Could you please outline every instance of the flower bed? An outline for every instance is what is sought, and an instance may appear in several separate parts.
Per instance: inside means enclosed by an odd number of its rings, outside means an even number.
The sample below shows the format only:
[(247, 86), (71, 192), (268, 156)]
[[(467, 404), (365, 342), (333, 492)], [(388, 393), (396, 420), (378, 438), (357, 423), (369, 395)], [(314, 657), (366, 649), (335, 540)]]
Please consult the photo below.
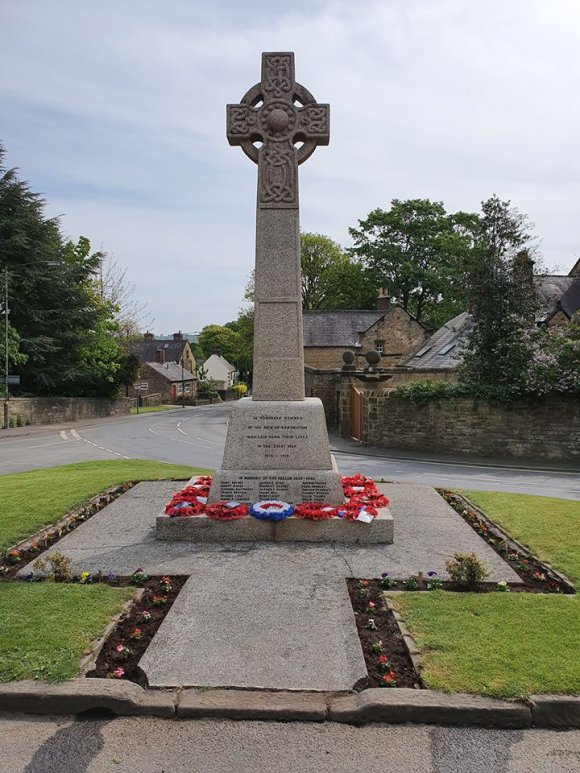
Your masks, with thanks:
[(464, 519), (511, 567), (520, 577), (528, 590), (546, 593), (561, 593), (572, 594), (576, 592), (574, 586), (564, 577), (540, 560), (529, 550), (512, 538), (464, 496), (444, 490), (438, 491), (453, 509), (461, 515)]
[(106, 581), (113, 585), (133, 585), (144, 588), (144, 594), (138, 602), (132, 604), (128, 611), (124, 613), (115, 627), (105, 641), (97, 657), (95, 667), (84, 675), (89, 678), (102, 677), (114, 679), (126, 679), (147, 688), (147, 681), (138, 663), (188, 578), (182, 575), (158, 577), (149, 577), (138, 569), (129, 578), (110, 578)]
[(38, 557), (42, 553), (57, 542), (64, 536), (72, 531), (135, 485), (136, 481), (130, 481), (112, 487), (93, 497), (84, 505), (71, 511), (56, 524), (40, 531), (34, 537), (24, 540), (0, 555), (0, 578), (5, 580), (13, 578), (23, 565)]
[(376, 581), (349, 579), (347, 582), (355, 619), (368, 673), (367, 687), (422, 687), (422, 682), (415, 670), (403, 637), (392, 612), (386, 608), (382, 594), (382, 590)]
[(223, 501), (208, 505), (207, 500), (212, 480), (211, 476), (200, 477), (181, 490), (174, 494), (164, 511), (169, 517), (188, 517), (200, 515), (206, 515), (210, 518), (222, 520), (233, 520), (248, 515), (261, 520), (276, 521), (292, 516), (313, 521), (343, 518), (344, 520), (370, 522), (378, 515), (378, 509), (388, 507), (389, 499), (381, 493), (372, 479), (361, 475), (340, 478), (345, 498), (344, 504), (337, 506), (322, 502), (310, 502), (300, 503), (293, 506), (289, 503), (272, 500), (253, 503), (248, 506), (243, 503)]

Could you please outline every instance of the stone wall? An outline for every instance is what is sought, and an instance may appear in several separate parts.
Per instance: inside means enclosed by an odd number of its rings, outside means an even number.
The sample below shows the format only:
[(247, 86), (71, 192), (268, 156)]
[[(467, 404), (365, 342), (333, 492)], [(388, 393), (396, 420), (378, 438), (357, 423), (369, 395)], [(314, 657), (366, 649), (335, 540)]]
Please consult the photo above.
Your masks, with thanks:
[(381, 365), (386, 368), (398, 364), (408, 356), (409, 352), (419, 347), (428, 337), (426, 330), (399, 306), (394, 306), (388, 313), (359, 337), (362, 354), (374, 349), (380, 344), (383, 348), (383, 352)]
[[(462, 398), (434, 400), (419, 408), (410, 399), (395, 396), (392, 390), (371, 390), (365, 392), (362, 439), (365, 444), (398, 449), (490, 456), (562, 460), (580, 459), (580, 400), (571, 396), (554, 396), (539, 402), (521, 401), (503, 406)], [(347, 433), (348, 411), (345, 407), (343, 434)], [(344, 403), (349, 402), (346, 392), (351, 386), (344, 381)]]
[(336, 426), (338, 419), (338, 404), (341, 376), (334, 370), (318, 370), (313, 368), (305, 367), (305, 393), (306, 397), (316, 397), (320, 398), (323, 404), (327, 423), (328, 426)]
[[(322, 347), (310, 347), (304, 347), (304, 361), (306, 366), (319, 369), (326, 369), (341, 368), (343, 364), (342, 354), (348, 347), (343, 346), (339, 347), (326, 346)], [(355, 351), (354, 347), (350, 347), (353, 352)]]
[(113, 399), (105, 398), (43, 397), (33, 398), (11, 398), (10, 403), (10, 419), (13, 426), (31, 424), (54, 424), (82, 420), (128, 414), (134, 402), (133, 398), (117, 398)]

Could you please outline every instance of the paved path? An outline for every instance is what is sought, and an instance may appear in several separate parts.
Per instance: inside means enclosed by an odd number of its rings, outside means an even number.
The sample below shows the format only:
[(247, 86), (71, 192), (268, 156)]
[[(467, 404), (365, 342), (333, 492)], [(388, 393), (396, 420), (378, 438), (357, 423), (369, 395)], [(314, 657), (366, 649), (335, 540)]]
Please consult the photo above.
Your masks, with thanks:
[[(44, 467), (91, 459), (112, 459), (124, 456), (189, 464), (210, 469), (217, 469), (221, 462), (227, 419), (232, 405), (217, 405), (160, 413), (107, 419), (48, 427), (29, 427), (0, 431), (0, 474)], [(446, 455), (429, 455), (385, 449), (375, 449), (331, 436), (339, 468), (343, 474), (362, 472), (376, 478), (461, 488), (521, 492), (574, 499), (580, 499), (580, 472), (575, 464), (529, 462), (513, 459), (487, 459)]]
[(244, 722), (221, 720), (164, 720), (152, 718), (81, 719), (23, 716), (0, 716), (0, 770), (12, 773), (187, 773), (578, 773), (580, 769), (580, 731), (559, 732), (542, 730), (499, 731), (486, 729), (372, 725), (357, 727), (336, 724)]
[(139, 484), (59, 542), (55, 548), (72, 559), (74, 571), (130, 573), (139, 566), (150, 574), (190, 574), (189, 580), (153, 640), (140, 663), (152, 686), (219, 686), (280, 689), (349, 690), (367, 675), (344, 579), (348, 577), (378, 577), (384, 570), (399, 578), (433, 569), (444, 577), (444, 562), (458, 551), (476, 552), (488, 567), (492, 580), (518, 581), (517, 576), (432, 488), (405, 484), (381, 484), (380, 489), (390, 498), (395, 530), (394, 545), (335, 545), (294, 543), (248, 543), (213, 545), (157, 541), (154, 532), (155, 517), (178, 485), (165, 482)]

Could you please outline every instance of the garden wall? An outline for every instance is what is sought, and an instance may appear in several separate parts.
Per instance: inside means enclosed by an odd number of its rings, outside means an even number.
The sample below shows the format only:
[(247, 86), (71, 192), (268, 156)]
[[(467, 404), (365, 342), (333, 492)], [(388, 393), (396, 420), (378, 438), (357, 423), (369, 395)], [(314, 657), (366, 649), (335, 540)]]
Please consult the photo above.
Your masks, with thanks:
[[(398, 449), (491, 456), (502, 456), (559, 460), (580, 459), (580, 401), (574, 396), (554, 396), (538, 402), (520, 401), (506, 405), (489, 404), (465, 398), (438, 399), (421, 406), (415, 405), (409, 398), (397, 397), (392, 390), (368, 390), (364, 395), (362, 440), (365, 444)], [(350, 436), (350, 428), (344, 425), (350, 420), (347, 409), (343, 413), (343, 435)], [(350, 391), (350, 384), (345, 380), (342, 392)], [(344, 394), (342, 402), (348, 402), (348, 394)]]
[(32, 398), (10, 398), (10, 418), (12, 426), (31, 424), (55, 424), (74, 421), (128, 414), (134, 402), (134, 398), (85, 398), (63, 397), (36, 397)]

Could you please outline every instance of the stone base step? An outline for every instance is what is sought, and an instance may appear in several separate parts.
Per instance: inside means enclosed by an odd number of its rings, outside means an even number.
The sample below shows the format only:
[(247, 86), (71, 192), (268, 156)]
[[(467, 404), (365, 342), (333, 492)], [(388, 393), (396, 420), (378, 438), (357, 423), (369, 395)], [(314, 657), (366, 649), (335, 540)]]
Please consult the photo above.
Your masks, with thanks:
[(158, 540), (215, 543), (244, 542), (297, 542), (353, 544), (392, 544), (394, 539), (393, 518), (388, 508), (382, 508), (371, 524), (335, 518), (323, 521), (313, 521), (292, 517), (276, 522), (262, 521), (250, 516), (232, 521), (213, 520), (204, 515), (187, 517), (170, 517), (163, 514), (156, 517), (156, 536)]

